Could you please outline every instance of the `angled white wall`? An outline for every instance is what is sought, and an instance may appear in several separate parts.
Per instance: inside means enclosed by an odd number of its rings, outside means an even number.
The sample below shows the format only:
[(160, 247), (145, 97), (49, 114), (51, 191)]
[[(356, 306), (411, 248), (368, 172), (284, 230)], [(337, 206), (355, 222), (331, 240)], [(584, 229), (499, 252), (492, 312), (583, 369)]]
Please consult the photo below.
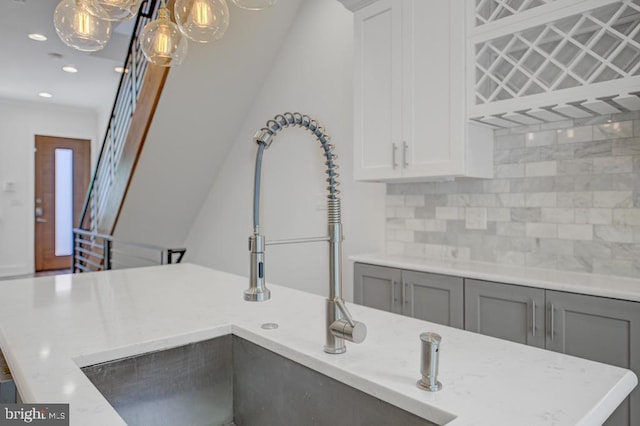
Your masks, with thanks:
[(183, 63), (170, 71), (118, 222), (114, 234), (122, 239), (171, 246), (182, 245), (190, 227), (244, 120), (245, 116), (274, 61), (297, 13), (301, 0), (279, 1), (274, 8), (259, 12), (242, 10), (230, 4), (230, 27), (221, 40), (207, 44), (189, 43), (188, 55)]
[[(0, 175), (0, 276), (10, 276), (31, 273), (34, 269), (34, 159), (35, 135), (42, 135), (86, 139), (92, 140), (92, 158), (96, 156), (97, 134), (98, 127), (96, 114), (93, 110), (75, 109), (66, 107), (0, 99)], [(6, 183), (13, 183), (15, 189), (6, 188)]]
[[(339, 156), (345, 237), (343, 266), (344, 294), (352, 300), (353, 271), (346, 259), (350, 254), (381, 251), (384, 245), (384, 184), (356, 183), (353, 179), (352, 47), (353, 33), (353, 16), (336, 0), (304, 1), (288, 35), (279, 47), (277, 57), (261, 88), (254, 97), (255, 101), (244, 117), (228, 154), (225, 158), (186, 240), (189, 261), (248, 276), (249, 261), (247, 239), (252, 230), (252, 210), (253, 170), (257, 145), (250, 141), (254, 133), (276, 114), (291, 111), (299, 111), (319, 120), (331, 135)], [(325, 169), (320, 144), (307, 133), (299, 129), (285, 129), (264, 154), (262, 187), (261, 226), (267, 239), (326, 235)], [(324, 295), (328, 295), (328, 248), (326, 243), (266, 247), (266, 275), (268, 281)]]

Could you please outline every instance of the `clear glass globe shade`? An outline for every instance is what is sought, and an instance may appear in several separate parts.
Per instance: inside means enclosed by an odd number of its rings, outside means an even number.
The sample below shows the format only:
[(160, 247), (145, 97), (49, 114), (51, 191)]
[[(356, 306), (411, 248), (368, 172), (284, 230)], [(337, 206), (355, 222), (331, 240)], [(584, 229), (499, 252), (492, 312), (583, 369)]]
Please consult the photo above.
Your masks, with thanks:
[(185, 36), (194, 41), (204, 43), (217, 40), (223, 37), (229, 25), (229, 10), (225, 0), (177, 0), (174, 7), (175, 15), (177, 24), (180, 30)]
[(123, 21), (131, 19), (137, 14), (142, 0), (89, 0), (90, 4), (90, 12), (99, 18), (111, 21)]
[(107, 43), (111, 35), (111, 22), (96, 17), (89, 12), (90, 7), (86, 0), (62, 0), (55, 9), (54, 16), (54, 26), (59, 37), (67, 45), (81, 51), (97, 51), (102, 49)]
[(169, 11), (165, 8), (161, 8), (158, 13), (158, 19), (147, 24), (143, 29), (140, 36), (140, 46), (144, 54), (148, 61), (156, 65), (168, 67), (181, 64), (187, 53), (187, 40), (178, 29), (177, 25), (169, 20)]
[(250, 10), (260, 10), (268, 8), (276, 4), (278, 0), (232, 0), (235, 5), (240, 8)]

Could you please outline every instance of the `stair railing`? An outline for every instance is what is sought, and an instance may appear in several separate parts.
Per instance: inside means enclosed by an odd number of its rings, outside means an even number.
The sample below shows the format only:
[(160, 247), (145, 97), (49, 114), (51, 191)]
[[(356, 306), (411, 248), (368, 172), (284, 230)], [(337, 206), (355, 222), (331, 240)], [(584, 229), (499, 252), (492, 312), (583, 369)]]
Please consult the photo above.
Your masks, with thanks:
[(72, 273), (91, 272), (116, 269), (157, 265), (181, 263), (186, 252), (186, 248), (168, 248), (155, 245), (138, 243), (116, 239), (110, 236), (75, 228), (73, 232), (73, 260)]
[(88, 189), (79, 223), (80, 227), (97, 233), (100, 228), (100, 221), (104, 214), (110, 192), (116, 173), (117, 167), (122, 156), (136, 106), (141, 91), (148, 66), (139, 44), (138, 39), (144, 26), (157, 15), (157, 10), (160, 2), (156, 0), (144, 0), (137, 15), (133, 32), (118, 89), (105, 136), (91, 182)]

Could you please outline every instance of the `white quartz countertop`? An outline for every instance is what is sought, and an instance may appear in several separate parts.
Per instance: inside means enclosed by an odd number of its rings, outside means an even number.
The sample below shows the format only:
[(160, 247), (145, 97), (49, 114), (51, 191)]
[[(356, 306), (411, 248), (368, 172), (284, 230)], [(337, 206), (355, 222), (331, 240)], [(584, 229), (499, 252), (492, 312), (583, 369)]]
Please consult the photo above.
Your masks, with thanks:
[[(0, 344), (24, 402), (70, 403), (71, 424), (77, 426), (122, 425), (123, 421), (81, 371), (80, 367), (136, 354), (173, 347), (232, 333), (324, 374), (436, 423), (456, 426), (599, 425), (631, 391), (637, 383), (636, 375), (627, 370), (542, 350), (351, 304), (352, 315), (367, 325), (369, 334), (361, 345), (349, 344), (345, 355), (324, 354), (324, 298), (271, 284), (272, 300), (262, 303), (244, 302), (241, 294), (248, 284), (246, 278), (188, 264), (0, 282)], [(443, 383), (442, 391), (435, 393), (420, 391), (415, 384), (419, 376), (420, 332), (437, 331), (442, 337), (439, 380)], [(260, 325), (269, 322), (279, 323), (279, 329), (263, 330)]]
[(640, 279), (593, 274), (563, 271), (468, 261), (451, 261), (435, 259), (392, 256), (377, 254), (362, 254), (348, 257), (350, 261), (389, 267), (419, 271), (519, 285), (583, 294), (640, 302)]

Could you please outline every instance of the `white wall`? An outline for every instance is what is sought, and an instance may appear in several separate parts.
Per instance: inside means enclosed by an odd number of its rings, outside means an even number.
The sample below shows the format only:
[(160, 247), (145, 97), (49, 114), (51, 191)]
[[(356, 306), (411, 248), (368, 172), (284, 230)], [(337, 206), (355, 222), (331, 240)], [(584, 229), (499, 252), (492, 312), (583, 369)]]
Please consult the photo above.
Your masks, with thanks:
[[(248, 114), (187, 238), (188, 260), (237, 274), (248, 275), (249, 261), (247, 239), (252, 230), (252, 182), (256, 145), (250, 138), (267, 120), (279, 113), (298, 111), (317, 119), (326, 126), (339, 155), (345, 239), (343, 265), (344, 295), (352, 300), (352, 265), (345, 259), (351, 254), (384, 250), (384, 184), (356, 183), (353, 179), (353, 128), (352, 95), (353, 16), (336, 0), (304, 1), (292, 28), (280, 49), (274, 65)], [(263, 164), (261, 226), (267, 239), (326, 235), (325, 168), (319, 142), (300, 129), (288, 129), (281, 132), (265, 154)], [(328, 296), (328, 248), (326, 242), (313, 244), (267, 247), (266, 274), (268, 281)]]
[(244, 10), (230, 5), (230, 27), (221, 40), (208, 44), (189, 43), (189, 51), (184, 63), (171, 69), (166, 82), (114, 233), (116, 238), (168, 246), (182, 245), (193, 222), (246, 116), (288, 33), (299, 7), (305, 0), (287, 0), (279, 2), (272, 8), (260, 12)]
[[(97, 119), (94, 111), (0, 99), (0, 277), (30, 273), (34, 270), (34, 155), (35, 135), (42, 135), (86, 139), (92, 140), (92, 155), (95, 155), (97, 139)], [(15, 191), (4, 191), (3, 184), (8, 181), (15, 182)]]

